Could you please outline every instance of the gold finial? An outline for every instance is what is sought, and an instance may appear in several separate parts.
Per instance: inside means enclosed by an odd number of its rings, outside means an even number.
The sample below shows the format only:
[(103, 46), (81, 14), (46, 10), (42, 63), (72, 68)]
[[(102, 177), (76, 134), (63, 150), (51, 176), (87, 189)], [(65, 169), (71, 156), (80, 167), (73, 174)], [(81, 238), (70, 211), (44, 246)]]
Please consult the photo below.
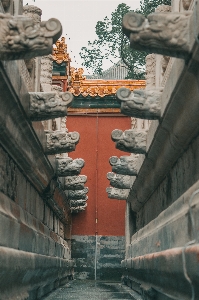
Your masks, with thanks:
[(65, 37), (61, 37), (61, 40), (57, 40), (54, 47), (53, 48), (53, 60), (57, 62), (59, 64), (63, 62), (63, 61), (66, 62), (70, 61), (70, 58), (68, 53), (67, 52), (67, 44), (65, 42)]

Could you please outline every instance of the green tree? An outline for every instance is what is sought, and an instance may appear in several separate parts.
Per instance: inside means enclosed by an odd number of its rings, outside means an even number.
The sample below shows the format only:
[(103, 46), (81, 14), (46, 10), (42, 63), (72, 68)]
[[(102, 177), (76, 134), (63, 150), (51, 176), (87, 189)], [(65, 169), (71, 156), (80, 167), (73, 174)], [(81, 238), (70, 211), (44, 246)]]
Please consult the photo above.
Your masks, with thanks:
[[(90, 68), (96, 74), (101, 75), (103, 70), (103, 61), (107, 59), (112, 62), (112, 60), (118, 58), (118, 60), (122, 58), (128, 70), (128, 74), (127, 78), (138, 79), (144, 79), (145, 71), (145, 61), (146, 53), (130, 49), (129, 45), (129, 41), (127, 37), (123, 35), (122, 30), (122, 19), (125, 14), (131, 10), (130, 7), (123, 3), (120, 3), (117, 7), (114, 12), (111, 13), (111, 17), (109, 18), (106, 16), (103, 21), (98, 21), (95, 28), (96, 33), (97, 37), (93, 42), (88, 41), (88, 47), (81, 47), (80, 57), (84, 60), (83, 64), (86, 68)], [(136, 12), (144, 14), (145, 16), (153, 12), (157, 6), (163, 4), (167, 5), (171, 5), (171, 0), (140, 0), (140, 8), (134, 11)]]

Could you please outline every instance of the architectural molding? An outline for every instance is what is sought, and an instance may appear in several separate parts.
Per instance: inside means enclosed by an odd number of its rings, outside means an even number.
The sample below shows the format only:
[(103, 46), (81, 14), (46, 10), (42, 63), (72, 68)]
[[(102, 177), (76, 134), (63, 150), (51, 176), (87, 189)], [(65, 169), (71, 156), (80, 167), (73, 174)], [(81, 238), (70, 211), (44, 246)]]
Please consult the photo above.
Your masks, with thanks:
[(162, 92), (159, 90), (135, 90), (131, 92), (131, 90), (123, 87), (117, 91), (116, 95), (117, 99), (121, 102), (121, 113), (122, 113), (129, 116), (138, 118), (151, 120), (160, 118), (161, 112), (161, 96)]
[(110, 180), (111, 187), (112, 186), (116, 188), (123, 189), (130, 189), (132, 185), (132, 176), (126, 175), (116, 174), (112, 172), (108, 172), (107, 175), (107, 179)]
[(84, 185), (87, 181), (87, 176), (83, 175), (78, 175), (80, 176), (69, 176), (65, 177), (64, 189), (67, 190), (80, 190), (84, 189)]
[(151, 52), (168, 56), (171, 56), (185, 59), (189, 57), (190, 53), (190, 49), (191, 35), (189, 26), (190, 24), (190, 18), (191, 12), (183, 12), (179, 13), (175, 12), (169, 13), (152, 13), (146, 18), (142, 15), (132, 11), (123, 16), (123, 32), (129, 37), (130, 41), (130, 47), (138, 50)]
[(32, 121), (36, 121), (47, 120), (60, 117), (63, 117), (67, 115), (67, 108), (71, 103), (73, 100), (73, 95), (69, 92), (48, 92), (50, 93), (44, 92), (36, 92), (32, 93), (29, 93), (30, 97), (30, 105), (29, 114), (30, 118)]
[(76, 144), (78, 144), (80, 137), (79, 133), (77, 132), (70, 132), (55, 130), (57, 131), (45, 131), (46, 137), (46, 154), (50, 155), (51, 154), (57, 154), (67, 152), (71, 152), (75, 150)]
[(122, 156), (119, 158), (116, 156), (114, 156), (110, 157), (109, 162), (112, 167), (112, 171), (118, 174), (133, 176), (136, 176), (137, 174), (136, 163), (138, 154), (133, 156)]
[(68, 199), (71, 200), (76, 200), (83, 199), (87, 200), (87, 198), (86, 194), (87, 194), (89, 190), (88, 187), (86, 187), (82, 190), (78, 190), (72, 191), (74, 190), (68, 190)]
[(127, 200), (129, 193), (130, 190), (128, 189), (121, 189), (109, 187), (105, 189), (107, 190), (106, 191), (108, 194), (108, 198), (112, 199), (123, 200)]
[(112, 131), (111, 137), (114, 142), (116, 142), (116, 148), (123, 151), (131, 153), (145, 154), (146, 152), (146, 146), (147, 130), (139, 130), (131, 129), (123, 131), (118, 129), (116, 129)]
[(1, 29), (0, 42), (0, 59), (3, 60), (29, 59), (38, 56), (46, 55), (52, 52), (52, 44), (58, 39), (62, 32), (62, 26), (58, 19), (52, 18), (47, 21), (39, 23), (34, 21), (33, 19), (18, 15), (19, 16), (14, 16), (7, 14), (0, 13), (0, 25)]
[(79, 158), (73, 160), (73, 159), (69, 157), (64, 157), (66, 158), (56, 158), (56, 175), (59, 177), (71, 176), (78, 175), (81, 171), (81, 170), (84, 166), (85, 162), (83, 159)]

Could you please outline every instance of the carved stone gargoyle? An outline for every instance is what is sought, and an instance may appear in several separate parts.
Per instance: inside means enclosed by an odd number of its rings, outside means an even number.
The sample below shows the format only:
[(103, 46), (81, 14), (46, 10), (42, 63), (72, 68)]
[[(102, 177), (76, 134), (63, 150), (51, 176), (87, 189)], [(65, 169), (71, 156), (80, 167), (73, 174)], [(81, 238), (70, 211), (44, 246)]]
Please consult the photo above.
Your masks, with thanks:
[(71, 152), (75, 150), (76, 145), (79, 141), (80, 136), (78, 132), (68, 132), (56, 130), (57, 131), (45, 131), (46, 134), (47, 148), (45, 152), (49, 155), (54, 154), (58, 154), (67, 152)]
[(74, 190), (68, 190), (68, 199), (71, 200), (76, 200), (83, 199), (87, 200), (87, 198), (86, 194), (87, 194), (89, 190), (88, 187), (86, 187), (82, 190), (78, 190), (72, 191)]
[(124, 132), (121, 130), (116, 129), (112, 131), (112, 135), (111, 136), (113, 141), (116, 142), (116, 148), (123, 151), (131, 153), (145, 154), (146, 152), (146, 145), (147, 131), (145, 130), (137, 130), (133, 129), (125, 130)]
[(132, 176), (126, 175), (116, 174), (112, 172), (108, 172), (107, 175), (107, 179), (111, 181), (110, 182), (111, 186), (112, 186), (119, 189), (130, 189), (132, 185)]
[(130, 189), (121, 189), (108, 187), (107, 189), (106, 187), (106, 191), (108, 194), (108, 198), (112, 199), (123, 200), (127, 200), (129, 193)]
[(80, 176), (69, 176), (65, 177), (64, 189), (67, 190), (80, 190), (84, 189), (84, 184), (85, 184), (87, 180), (87, 176), (83, 175), (78, 175)]
[(130, 47), (137, 50), (146, 51), (150, 53), (154, 53), (186, 59), (190, 54), (191, 39), (190, 24), (190, 17), (191, 13), (190, 11), (178, 13), (179, 12), (165, 13), (153, 13), (148, 15), (147, 18), (140, 14), (130, 11), (123, 18), (123, 31), (130, 40)]
[(29, 115), (31, 120), (34, 121), (40, 121), (47, 120), (60, 117), (63, 117), (67, 115), (67, 109), (70, 105), (73, 100), (73, 95), (69, 92), (58, 92), (60, 93), (52, 92), (31, 92), (33, 93), (29, 93), (30, 97), (30, 102)]
[(87, 206), (87, 203), (84, 203), (86, 204), (81, 206), (75, 207), (71, 207), (71, 213), (78, 213), (82, 211), (86, 211), (85, 210)]
[(112, 156), (111, 158), (110, 156), (109, 162), (112, 167), (112, 171), (118, 174), (133, 176), (136, 176), (137, 174), (136, 163), (137, 157), (129, 156), (122, 156), (119, 158), (116, 156)]
[(38, 56), (43, 56), (52, 53), (52, 45), (58, 40), (61, 35), (62, 31), (62, 26), (58, 19), (52, 18), (47, 21), (44, 21), (40, 23), (34, 22), (34, 20), (30, 18), (21, 15), (13, 16), (7, 13), (6, 14), (0, 13), (0, 60), (8, 60), (25, 59), (29, 59)]
[(84, 206), (86, 203), (87, 199), (81, 199), (79, 200), (70, 200), (70, 207), (75, 207)]
[[(78, 175), (80, 174), (81, 170), (84, 166), (85, 165), (85, 161), (83, 159), (79, 158), (73, 160), (72, 158), (68, 157), (64, 158), (56, 158), (56, 175), (59, 177), (71, 176)], [(66, 185), (67, 183), (67, 177), (66, 179)]]
[(160, 117), (161, 113), (161, 98), (162, 92), (159, 90), (137, 90), (131, 91), (130, 89), (123, 87), (121, 87), (121, 88), (117, 90), (116, 95), (117, 99), (121, 102), (121, 113), (132, 117), (151, 120), (157, 119)]

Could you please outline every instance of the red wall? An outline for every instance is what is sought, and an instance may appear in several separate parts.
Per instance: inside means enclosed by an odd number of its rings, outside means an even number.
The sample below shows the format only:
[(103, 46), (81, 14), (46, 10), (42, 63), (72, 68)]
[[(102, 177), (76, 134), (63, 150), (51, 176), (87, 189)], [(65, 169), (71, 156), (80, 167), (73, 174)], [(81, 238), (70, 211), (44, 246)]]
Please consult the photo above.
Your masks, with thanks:
[(90, 116), (84, 115), (86, 116), (67, 116), (67, 127), (69, 131), (76, 131), (80, 133), (80, 141), (75, 150), (68, 155), (73, 158), (83, 158), (85, 161), (85, 166), (80, 174), (87, 175), (88, 180), (85, 186), (88, 186), (89, 190), (86, 210), (77, 214), (73, 214), (72, 221), (72, 235), (99, 235), (120, 236), (124, 235), (125, 223), (125, 209), (126, 201), (118, 200), (112, 200), (107, 197), (106, 187), (110, 186), (109, 181), (106, 177), (107, 172), (111, 172), (111, 167), (109, 163), (109, 158), (112, 156), (130, 155), (115, 148), (115, 144), (111, 139), (111, 132), (115, 129), (125, 130), (130, 128), (130, 117)]

